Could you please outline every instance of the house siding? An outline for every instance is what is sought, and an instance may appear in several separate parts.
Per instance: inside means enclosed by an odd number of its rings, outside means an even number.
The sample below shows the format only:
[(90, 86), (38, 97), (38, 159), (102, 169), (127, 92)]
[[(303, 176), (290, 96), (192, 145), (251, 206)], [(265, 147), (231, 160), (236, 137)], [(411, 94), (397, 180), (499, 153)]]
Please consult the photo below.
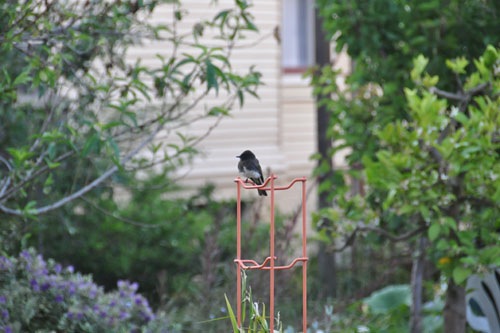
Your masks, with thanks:
[[(179, 170), (180, 184), (193, 189), (207, 183), (213, 183), (217, 186), (216, 197), (221, 198), (230, 198), (236, 195), (234, 180), (238, 175), (236, 156), (246, 149), (252, 150), (257, 156), (265, 172), (272, 172), (278, 176), (277, 184), (285, 184), (297, 177), (308, 177), (312, 186), (311, 172), (315, 164), (310, 159), (316, 148), (316, 126), (315, 105), (308, 82), (296, 74), (283, 74), (281, 70), (281, 52), (279, 44), (273, 35), (274, 28), (281, 23), (281, 2), (269, 0), (254, 0), (252, 10), (260, 34), (246, 33), (247, 38), (240, 43), (248, 47), (235, 48), (231, 57), (231, 65), (237, 70), (243, 71), (252, 66), (261, 73), (264, 85), (258, 89), (259, 100), (247, 95), (243, 108), (234, 108), (230, 117), (224, 118), (216, 128), (196, 147), (203, 152), (193, 160), (193, 164)], [(213, 16), (221, 9), (232, 5), (233, 0), (218, 0), (217, 7), (205, 0), (183, 0), (182, 5), (190, 13), (179, 25), (180, 32), (189, 32), (195, 23)], [(155, 54), (168, 52), (168, 44), (157, 42), (130, 51), (131, 60), (139, 57), (144, 65), (159, 64)], [(172, 5), (162, 5), (155, 13), (152, 21), (156, 23), (167, 23), (172, 17)], [(185, 129), (187, 134), (200, 135), (206, 132), (213, 124), (213, 120), (209, 119), (195, 123)], [(277, 202), (285, 211), (296, 207), (290, 203), (296, 200), (286, 196)], [(216, 100), (217, 96), (212, 96), (203, 101), (209, 104)], [(255, 192), (244, 195), (255, 196)], [(296, 197), (296, 193), (289, 194)]]

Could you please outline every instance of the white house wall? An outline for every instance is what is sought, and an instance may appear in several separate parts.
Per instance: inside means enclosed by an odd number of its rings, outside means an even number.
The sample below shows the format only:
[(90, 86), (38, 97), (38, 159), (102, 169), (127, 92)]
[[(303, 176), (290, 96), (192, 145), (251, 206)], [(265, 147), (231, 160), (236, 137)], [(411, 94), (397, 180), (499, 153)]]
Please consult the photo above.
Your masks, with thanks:
[[(259, 88), (259, 99), (248, 96), (243, 107), (232, 111), (231, 117), (225, 118), (198, 147), (204, 153), (195, 159), (193, 165), (178, 171), (185, 176), (180, 183), (188, 188), (195, 188), (209, 182), (217, 186), (217, 196), (227, 198), (235, 196), (236, 192), (233, 180), (238, 176), (236, 156), (246, 149), (252, 150), (257, 156), (264, 170), (274, 172), (278, 177), (278, 183), (284, 184), (296, 177), (308, 176), (312, 185), (311, 175), (314, 164), (309, 158), (316, 150), (316, 123), (314, 101), (306, 81), (297, 74), (283, 74), (281, 68), (280, 46), (272, 33), (281, 21), (281, 1), (265, 0), (254, 0), (252, 10), (260, 34), (247, 33), (248, 38), (242, 43), (251, 47), (235, 48), (231, 60), (233, 68), (245, 70), (253, 65), (261, 73), (264, 86)], [(183, 7), (189, 11), (189, 16), (182, 21), (181, 29), (191, 30), (192, 26), (201, 19), (212, 17), (222, 8), (232, 5), (233, 0), (218, 0), (218, 7), (214, 7), (213, 1), (201, 0), (183, 0)], [(156, 63), (155, 55), (166, 51), (166, 45), (155, 43), (145, 48), (134, 49), (131, 53), (132, 57), (140, 57), (144, 65)], [(153, 20), (159, 23), (165, 23), (171, 20), (171, 5), (164, 5), (156, 11)], [(186, 129), (190, 134), (203, 134), (213, 123), (208, 121), (201, 121)], [(285, 210), (296, 207), (293, 198), (284, 197), (278, 202)], [(256, 196), (256, 193), (244, 193), (248, 196)]]

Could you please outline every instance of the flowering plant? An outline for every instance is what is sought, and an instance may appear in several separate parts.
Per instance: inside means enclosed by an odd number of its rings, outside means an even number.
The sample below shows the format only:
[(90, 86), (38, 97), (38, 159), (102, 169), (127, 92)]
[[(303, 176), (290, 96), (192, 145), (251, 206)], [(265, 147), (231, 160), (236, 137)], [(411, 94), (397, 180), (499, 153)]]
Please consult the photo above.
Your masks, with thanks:
[(42, 331), (75, 332), (167, 332), (167, 322), (165, 316), (161, 314), (155, 315), (144, 297), (137, 293), (138, 285), (127, 281), (118, 281), (117, 291), (104, 292), (103, 288), (93, 283), (91, 276), (75, 273), (72, 266), (64, 267), (52, 260), (45, 261), (41, 256), (31, 249), (21, 252), (17, 258), (0, 256), (0, 330), (7, 332), (27, 332)]

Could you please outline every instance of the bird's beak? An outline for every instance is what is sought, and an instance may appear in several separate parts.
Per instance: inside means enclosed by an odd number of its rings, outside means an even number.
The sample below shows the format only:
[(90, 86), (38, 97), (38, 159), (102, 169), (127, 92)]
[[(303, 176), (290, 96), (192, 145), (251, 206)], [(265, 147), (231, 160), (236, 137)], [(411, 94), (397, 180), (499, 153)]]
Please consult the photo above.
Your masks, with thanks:
[(240, 156), (236, 156), (236, 158), (240, 158)]

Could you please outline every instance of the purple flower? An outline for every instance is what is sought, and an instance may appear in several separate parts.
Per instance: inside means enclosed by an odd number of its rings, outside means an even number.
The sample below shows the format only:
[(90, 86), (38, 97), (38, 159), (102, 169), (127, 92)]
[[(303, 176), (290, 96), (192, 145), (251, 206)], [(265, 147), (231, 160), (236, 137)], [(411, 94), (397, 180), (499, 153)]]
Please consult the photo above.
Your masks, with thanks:
[(10, 270), (12, 267), (12, 262), (7, 258), (2, 256), (1, 258), (0, 256), (0, 270)]
[(154, 315), (150, 313), (146, 313), (142, 312), (142, 314), (143, 318), (147, 321), (150, 321), (154, 319)]
[(138, 283), (134, 282), (135, 283), (130, 283), (129, 281), (123, 280), (119, 280), (117, 284), (118, 285), (118, 289), (121, 290), (129, 291), (129, 292), (133, 293), (137, 290), (139, 286)]
[(1, 297), (0, 295), (0, 304), (5, 304), (7, 299), (6, 298), (6, 297), (2, 295)]
[(38, 283), (36, 279), (31, 279), (30, 283), (31, 287), (34, 291), (40, 291), (40, 289)]
[(20, 256), (24, 258), (25, 259), (30, 259), (31, 257), (31, 256), (28, 250), (23, 250), (20, 254)]
[(74, 274), (74, 267), (72, 266), (68, 266), (66, 269), (67, 272), (72, 274), (73, 272)]
[(69, 282), (67, 286), (67, 289), (69, 293), (71, 296), (75, 294), (76, 290), (76, 287), (74, 283), (73, 282)]
[(64, 300), (63, 296), (59, 294), (55, 297), (55, 301), (58, 303), (62, 303)]
[(62, 270), (62, 266), (60, 264), (56, 264), (54, 267), (54, 271), (56, 274), (60, 274)]
[(47, 291), (49, 288), (50, 290), (51, 284), (47, 282), (43, 283), (41, 286), (41, 290), (43, 291)]
[(1, 315), (4, 320), (8, 320), (9, 316), (9, 314), (8, 310), (5, 309), (1, 311)]
[(130, 314), (129, 313), (125, 311), (121, 311), (120, 314), (119, 318), (122, 319), (126, 319), (130, 317)]
[(97, 293), (98, 292), (94, 289), (92, 289), (88, 294), (89, 298), (94, 299), (96, 297)]
[(13, 332), (10, 326), (6, 326), (4, 329), (4, 333), (13, 333)]
[(125, 287), (126, 285), (126, 281), (122, 280), (118, 280), (117, 284), (119, 289), (121, 289)]

